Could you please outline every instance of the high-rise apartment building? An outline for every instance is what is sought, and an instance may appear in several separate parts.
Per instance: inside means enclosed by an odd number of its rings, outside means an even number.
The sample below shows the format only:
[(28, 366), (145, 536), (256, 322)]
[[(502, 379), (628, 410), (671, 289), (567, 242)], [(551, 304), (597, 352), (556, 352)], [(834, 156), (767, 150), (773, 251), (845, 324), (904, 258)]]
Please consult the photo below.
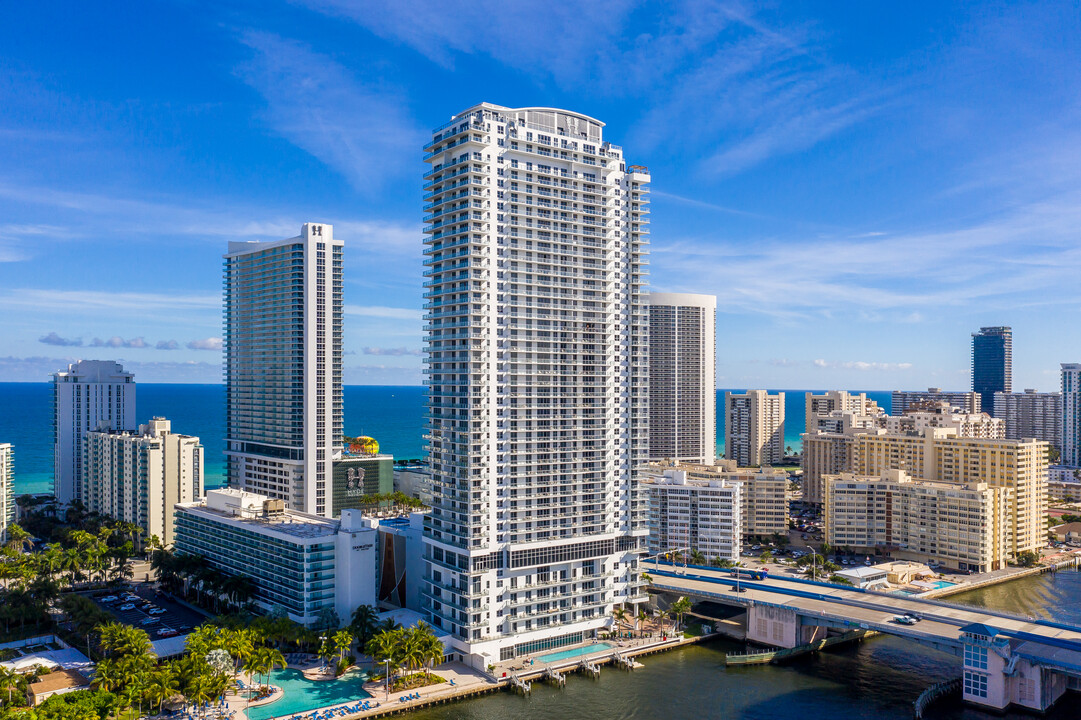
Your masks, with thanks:
[(886, 416), (877, 414), (869, 415), (843, 410), (834, 410), (827, 414), (814, 413), (811, 417), (812, 423), (802, 435), (802, 447), (801, 458), (803, 502), (821, 505), (824, 501), (824, 489), (823, 478), (828, 475), (849, 471), (852, 465), (852, 455), (855, 435), (865, 432), (874, 431), (884, 423)]
[(648, 309), (645, 295), (649, 171), (626, 163), (622, 149), (603, 140), (601, 122), (577, 113), (549, 108), (510, 108), (484, 103), (471, 107), (434, 131), (426, 150), (426, 352), (429, 397), (428, 444), (433, 500), (425, 528), (427, 573), (426, 610), (433, 625), (449, 631), (457, 659), (480, 665), (583, 641), (610, 623), (612, 608), (645, 600), (635, 563), (648, 531), (634, 472), (648, 453)]
[(1041, 393), (1033, 389), (1025, 389), (1023, 393), (995, 392), (995, 417), (1003, 420), (1005, 424), (1005, 437), (1011, 439), (1034, 438), (1047, 442), (1061, 453), (1062, 411), (1062, 396), (1059, 392)]
[(204, 457), (199, 438), (171, 432), (171, 422), (156, 416), (135, 433), (107, 431), (89, 432), (84, 439), (83, 483), (83, 501), (88, 511), (143, 527), (147, 538), (155, 536), (166, 546), (172, 545), (174, 538), (174, 506), (178, 503), (193, 502), (202, 496)]
[(891, 414), (898, 416), (905, 414), (909, 410), (940, 402), (945, 402), (965, 413), (978, 413), (992, 408), (983, 408), (981, 401), (981, 395), (976, 392), (948, 391), (932, 387), (925, 391), (893, 391), (891, 399)]
[(993, 327), (982, 327), (979, 332), (972, 334), (972, 390), (980, 394), (983, 411), (994, 414), (994, 393), (999, 392), (1012, 393), (1012, 329), (1006, 325)]
[(741, 467), (768, 465), (782, 463), (784, 456), (785, 393), (770, 396), (766, 390), (749, 390), (744, 393), (725, 392), (725, 458), (733, 460)]
[(15, 520), (14, 483), (14, 449), (11, 443), (0, 443), (0, 542), (7, 542), (7, 529)]
[(334, 239), (331, 224), (305, 223), (298, 237), (273, 242), (231, 242), (224, 263), (224, 314), (226, 397), (226, 451), (229, 486), (286, 501), (288, 508), (323, 516), (332, 515), (333, 462), (341, 456), (343, 427), (342, 360), (343, 297), (342, 241)]
[(816, 419), (820, 418), (839, 417), (831, 414), (837, 412), (848, 412), (856, 415), (876, 417), (884, 414), (884, 410), (873, 400), (868, 399), (866, 393), (851, 393), (844, 391), (828, 391), (821, 394), (809, 392), (805, 393), (805, 432), (812, 433), (818, 429)]
[(53, 380), (54, 494), (59, 502), (65, 504), (81, 499), (81, 486), (83, 451), (83, 440), (87, 432), (103, 429), (123, 431), (135, 429), (136, 387), (132, 373), (125, 372), (120, 364), (112, 361), (84, 360), (69, 365), (67, 370), (54, 373)]
[(1061, 394), (1062, 402), (1061, 435), (1061, 460), (1062, 464), (1073, 467), (1081, 467), (1081, 363), (1061, 363)]
[(666, 293), (649, 293), (649, 459), (654, 460), (666, 459), (698, 463), (711, 463), (716, 455), (716, 389), (715, 384), (716, 350), (716, 296), (709, 295)]

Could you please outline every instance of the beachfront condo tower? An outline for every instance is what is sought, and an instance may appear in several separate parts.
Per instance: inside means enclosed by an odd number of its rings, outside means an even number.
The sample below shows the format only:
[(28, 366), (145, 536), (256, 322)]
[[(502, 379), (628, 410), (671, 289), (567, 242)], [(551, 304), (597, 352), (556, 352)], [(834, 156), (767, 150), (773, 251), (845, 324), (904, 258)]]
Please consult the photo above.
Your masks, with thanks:
[(331, 224), (305, 223), (298, 237), (268, 242), (231, 242), (224, 258), (224, 341), (226, 388), (226, 453), (229, 487), (283, 500), (290, 509), (331, 518), (333, 494), (327, 491), (332, 481), (333, 461), (341, 457), (343, 429), (342, 364), (343, 299), (342, 242), (334, 238)]
[(725, 457), (736, 462), (739, 467), (755, 467), (766, 465), (780, 464), (784, 460), (785, 392), (770, 396), (766, 390), (749, 390), (744, 393), (725, 392)]
[(1061, 464), (1073, 467), (1081, 467), (1081, 363), (1061, 363), (1061, 400), (1062, 404), (1061, 421)]
[(510, 108), (484, 103), (468, 108), (434, 131), (425, 149), (425, 245), (426, 372), (429, 394), (428, 453), (432, 474), (433, 506), (425, 524), (426, 608), (430, 621), (453, 636), (453, 657), (478, 666), (587, 641), (612, 621), (612, 609), (645, 601), (635, 561), (645, 542), (645, 505), (634, 475), (648, 452), (648, 324), (645, 291), (649, 171), (626, 163), (622, 149), (603, 140), (603, 123), (579, 113), (549, 108)]
[(59, 503), (68, 504), (75, 500), (85, 501), (82, 495), (83, 440), (88, 432), (100, 430), (131, 431), (136, 430), (136, 386), (133, 374), (124, 371), (120, 364), (112, 361), (83, 360), (69, 365), (67, 370), (53, 373), (54, 495)]
[(715, 333), (716, 321), (716, 295), (649, 293), (649, 460), (711, 464), (716, 456), (716, 398), (715, 377), (716, 355)]

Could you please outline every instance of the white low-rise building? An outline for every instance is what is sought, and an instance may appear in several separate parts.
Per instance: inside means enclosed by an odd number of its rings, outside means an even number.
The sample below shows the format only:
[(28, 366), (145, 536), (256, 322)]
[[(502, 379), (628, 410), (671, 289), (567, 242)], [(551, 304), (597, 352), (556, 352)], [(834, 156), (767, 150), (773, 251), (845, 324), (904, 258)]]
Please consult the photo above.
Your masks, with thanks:
[(176, 552), (204, 557), (208, 565), (229, 574), (250, 578), (255, 586), (254, 604), (266, 612), (282, 610), (293, 620), (307, 626), (314, 626), (326, 622), (332, 611), (340, 624), (348, 621), (357, 605), (376, 605), (375, 572), (376, 519), (364, 517), (359, 510), (345, 509), (338, 520), (285, 509), (282, 500), (234, 489), (210, 490), (202, 501), (176, 505)]
[(14, 501), (14, 452), (13, 445), (9, 443), (0, 443), (0, 542), (6, 542), (7, 536), (7, 529), (14, 520), (16, 512), (16, 505)]
[(867, 567), (857, 567), (839, 570), (836, 574), (852, 583), (856, 587), (863, 589), (875, 589), (887, 587), (889, 572), (888, 568), (880, 566), (871, 566)]

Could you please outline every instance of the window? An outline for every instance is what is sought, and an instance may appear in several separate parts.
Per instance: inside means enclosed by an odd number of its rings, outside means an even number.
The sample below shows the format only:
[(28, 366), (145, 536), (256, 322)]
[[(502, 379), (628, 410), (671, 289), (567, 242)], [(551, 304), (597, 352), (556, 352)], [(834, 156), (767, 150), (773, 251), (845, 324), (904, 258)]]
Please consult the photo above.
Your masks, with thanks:
[(970, 695), (975, 697), (986, 698), (988, 693), (987, 686), (987, 676), (977, 673), (972, 672), (965, 670), (963, 682), (964, 686), (963, 690), (965, 695)]
[(988, 648), (979, 646), (967, 645), (964, 648), (963, 663), (965, 667), (987, 670), (988, 665)]

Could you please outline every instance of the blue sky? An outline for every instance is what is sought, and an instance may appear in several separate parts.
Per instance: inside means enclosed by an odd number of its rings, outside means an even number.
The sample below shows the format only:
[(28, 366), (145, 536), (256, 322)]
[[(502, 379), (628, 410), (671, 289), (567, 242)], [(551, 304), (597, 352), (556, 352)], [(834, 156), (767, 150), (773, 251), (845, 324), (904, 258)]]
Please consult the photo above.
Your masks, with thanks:
[(1014, 327), (1015, 387), (1058, 388), (1058, 362), (1081, 361), (1081, 11), (1077, 3), (699, 3), (436, 1), (357, 3), (340, 0), (261, 2), (8, 3), (0, 13), (0, 380), (40, 380), (74, 357), (119, 358), (143, 381), (219, 381), (221, 255), (229, 239), (275, 239), (295, 235), (304, 220), (329, 222), (346, 242), (346, 383), (417, 384), (421, 383), (421, 149), (429, 130), (475, 102), (566, 107), (606, 121), (605, 136), (653, 173), (651, 282), (656, 290), (718, 294), (718, 386), (876, 389), (969, 386), (969, 334), (983, 324)]

